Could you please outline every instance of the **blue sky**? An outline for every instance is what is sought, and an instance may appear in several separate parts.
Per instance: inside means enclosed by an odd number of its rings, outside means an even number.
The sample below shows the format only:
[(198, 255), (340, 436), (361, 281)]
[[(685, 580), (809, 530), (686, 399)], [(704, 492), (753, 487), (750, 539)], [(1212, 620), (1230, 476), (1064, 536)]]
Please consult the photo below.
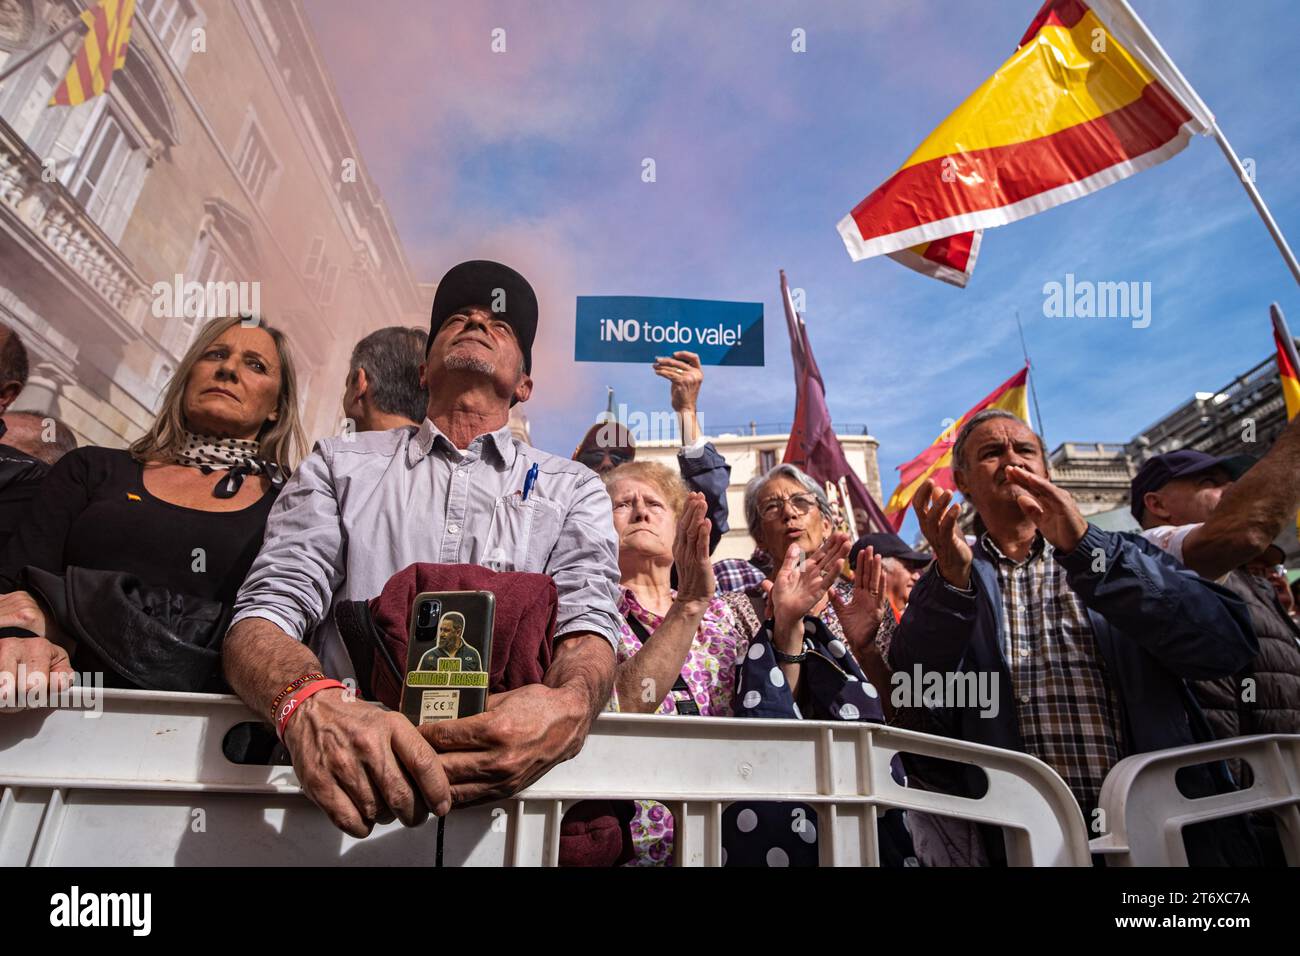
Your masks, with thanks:
[[(368, 167), (384, 194), (419, 278), (435, 281), (454, 261), (488, 256), (513, 264), (534, 282), (544, 311), (534, 360), (535, 398), (527, 405), (536, 445), (566, 455), (604, 405), (606, 384), (634, 411), (667, 411), (667, 385), (640, 366), (573, 363), (574, 300), (577, 295), (657, 295), (764, 302), (767, 364), (764, 369), (709, 369), (702, 402), (704, 424), (790, 421), (795, 391), (779, 297), (778, 268), (806, 292), (808, 326), (836, 421), (867, 423), (878, 439), (885, 496), (892, 490), (896, 466), (923, 450), (944, 426), (1015, 371), (1022, 362), (1014, 315), (1019, 308), (1034, 367), (1047, 442), (1125, 440), (1197, 392), (1220, 387), (1271, 351), (1267, 304), (1276, 299), (1300, 329), (1300, 292), (1214, 142), (1200, 137), (1169, 162), (1092, 196), (985, 234), (976, 274), (965, 290), (954, 289), (881, 258), (853, 264), (834, 228), (837, 221), (896, 169), (923, 137), (1007, 57), (1038, 7), (1036, 0), (785, 3), (636, 3), (458, 4), (421, 0), (308, 0), (307, 8)], [(1210, 107), (1242, 156), (1255, 159), (1258, 186), (1294, 245), (1300, 244), (1300, 7), (1283, 1), (1132, 0), (1133, 5)], [(1122, 319), (1044, 318), (1043, 285), (1070, 273), (1083, 280), (1151, 282), (1152, 322), (1143, 330)], [(791, 30), (806, 31), (807, 53), (791, 52)], [(641, 182), (643, 158), (655, 158), (657, 182)], [(505, 29), (506, 53), (490, 52), (494, 28)]]

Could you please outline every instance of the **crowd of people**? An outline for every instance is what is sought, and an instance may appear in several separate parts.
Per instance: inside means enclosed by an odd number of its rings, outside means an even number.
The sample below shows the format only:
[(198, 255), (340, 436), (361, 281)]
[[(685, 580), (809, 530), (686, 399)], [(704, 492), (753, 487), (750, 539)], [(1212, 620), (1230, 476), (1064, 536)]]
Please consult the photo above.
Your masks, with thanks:
[[(472, 260), (453, 267), (437, 286), (428, 330), (396, 327), (373, 332), (355, 345), (342, 399), (346, 427), (306, 451), (290, 342), (259, 318), (216, 318), (201, 329), (164, 393), (154, 425), (128, 449), (71, 446), (66, 426), (46, 417), (5, 415), (0, 462), (0, 684), (66, 688), (79, 673), (102, 672), (108, 686), (235, 692), (274, 729), (306, 792), (336, 826), (357, 837), (394, 818), (409, 827), (468, 803), (508, 797), (578, 751), (600, 712), (883, 722), (1036, 755), (1060, 775), (1092, 822), (1106, 774), (1127, 755), (1253, 733), (1300, 733), (1300, 627), (1274, 539), (1293, 524), (1300, 501), (1300, 418), (1258, 462), (1179, 450), (1148, 459), (1132, 483), (1132, 511), (1142, 533), (1105, 531), (1087, 522), (1068, 493), (1052, 482), (1042, 441), (1019, 417), (989, 409), (964, 422), (953, 447), (953, 479), (975, 515), (969, 532), (951, 493), (926, 482), (912, 501), (928, 550), (918, 552), (887, 531), (850, 541), (823, 486), (789, 463), (756, 475), (743, 491), (744, 524), (757, 546), (750, 560), (712, 560), (728, 522), (729, 465), (699, 430), (697, 407), (703, 374), (698, 357), (682, 350), (655, 362), (683, 426), (677, 469), (637, 459), (634, 437), (615, 422), (596, 423), (568, 459), (531, 447), (510, 432), (510, 407), (530, 398), (538, 303), (525, 277), (499, 263)], [(418, 725), (344, 683), (366, 672), (341, 634), (335, 608), (376, 598), (400, 571), (418, 565), (487, 565), (495, 575), (542, 574), (554, 582), (553, 630), (536, 680), (498, 687), (481, 715)], [(1007, 858), (999, 829), (895, 809), (877, 821), (882, 861), (889, 865), (997, 865)], [(817, 812), (807, 804), (734, 803), (723, 816), (727, 865), (817, 865)], [(1192, 863), (1257, 865), (1282, 859), (1270, 820), (1232, 817), (1184, 831)], [(654, 866), (672, 860), (673, 822), (669, 809), (647, 798), (627, 811), (624, 862)], [(899, 784), (977, 798), (983, 789), (978, 767), (902, 756), (890, 767)], [(1001, 704), (892, 695), (896, 675), (972, 674), (995, 685)], [(1250, 767), (1218, 761), (1189, 769), (1180, 784), (1191, 797), (1249, 787)], [(26, 354), (14, 331), (0, 330), (0, 410), (8, 409), (26, 382)]]

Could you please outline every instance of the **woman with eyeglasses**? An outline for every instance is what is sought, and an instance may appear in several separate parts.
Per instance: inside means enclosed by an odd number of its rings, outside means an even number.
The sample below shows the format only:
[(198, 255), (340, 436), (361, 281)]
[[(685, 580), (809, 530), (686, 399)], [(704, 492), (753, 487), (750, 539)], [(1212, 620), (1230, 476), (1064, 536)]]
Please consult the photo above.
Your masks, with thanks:
[[(792, 464), (781, 464), (748, 482), (743, 499), (750, 534), (775, 563), (759, 586), (723, 594), (747, 638), (747, 649), (736, 677), (734, 712), (737, 717), (812, 719), (884, 722), (888, 713), (889, 671), (884, 659), (893, 622), (888, 614), (882, 559), (868, 546), (859, 553), (852, 583), (840, 575), (850, 544), (848, 536), (833, 529), (831, 505), (819, 484)], [(724, 839), (732, 865), (817, 865), (816, 812), (805, 804), (735, 804), (723, 814)], [(880, 825), (882, 863), (900, 865), (913, 853), (900, 813), (889, 810)]]

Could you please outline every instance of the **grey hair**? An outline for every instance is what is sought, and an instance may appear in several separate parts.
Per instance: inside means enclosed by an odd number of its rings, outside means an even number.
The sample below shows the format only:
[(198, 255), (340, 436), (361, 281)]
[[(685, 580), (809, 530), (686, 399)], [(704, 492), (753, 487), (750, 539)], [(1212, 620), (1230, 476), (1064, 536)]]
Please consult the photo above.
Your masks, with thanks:
[[(962, 469), (966, 468), (965, 457), (966, 448), (971, 434), (982, 423), (996, 419), (1010, 419), (1022, 425), (1029, 426), (1022, 418), (1006, 410), (997, 408), (985, 408), (965, 422), (959, 432), (953, 445), (952, 460), (954, 469)], [(1047, 458), (1046, 450), (1039, 435), (1032, 430), (1045, 466)]]
[(765, 473), (750, 479), (745, 488), (743, 500), (746, 523), (750, 536), (756, 541), (760, 540), (761, 517), (759, 513), (758, 498), (759, 493), (768, 482), (778, 477), (785, 477), (797, 482), (816, 498), (819, 511), (828, 519), (832, 517), (832, 511), (824, 489), (813, 479), (793, 464), (782, 463), (775, 466)]
[(373, 403), (379, 411), (404, 417), (418, 423), (424, 419), (428, 405), (428, 395), (419, 382), (419, 366), (425, 361), (425, 329), (395, 326), (380, 329), (364, 337), (354, 347), (350, 361), (349, 380), (354, 376), (359, 368), (365, 368)]

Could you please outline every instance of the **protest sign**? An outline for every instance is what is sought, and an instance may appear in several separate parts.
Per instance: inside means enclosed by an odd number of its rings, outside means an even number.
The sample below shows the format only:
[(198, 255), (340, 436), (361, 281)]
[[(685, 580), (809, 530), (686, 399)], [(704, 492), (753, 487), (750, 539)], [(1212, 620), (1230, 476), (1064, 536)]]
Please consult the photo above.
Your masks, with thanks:
[(650, 363), (656, 358), (681, 349), (697, 353), (704, 365), (763, 366), (763, 303), (754, 303), (633, 296), (580, 296), (577, 300), (575, 355), (576, 361)]

